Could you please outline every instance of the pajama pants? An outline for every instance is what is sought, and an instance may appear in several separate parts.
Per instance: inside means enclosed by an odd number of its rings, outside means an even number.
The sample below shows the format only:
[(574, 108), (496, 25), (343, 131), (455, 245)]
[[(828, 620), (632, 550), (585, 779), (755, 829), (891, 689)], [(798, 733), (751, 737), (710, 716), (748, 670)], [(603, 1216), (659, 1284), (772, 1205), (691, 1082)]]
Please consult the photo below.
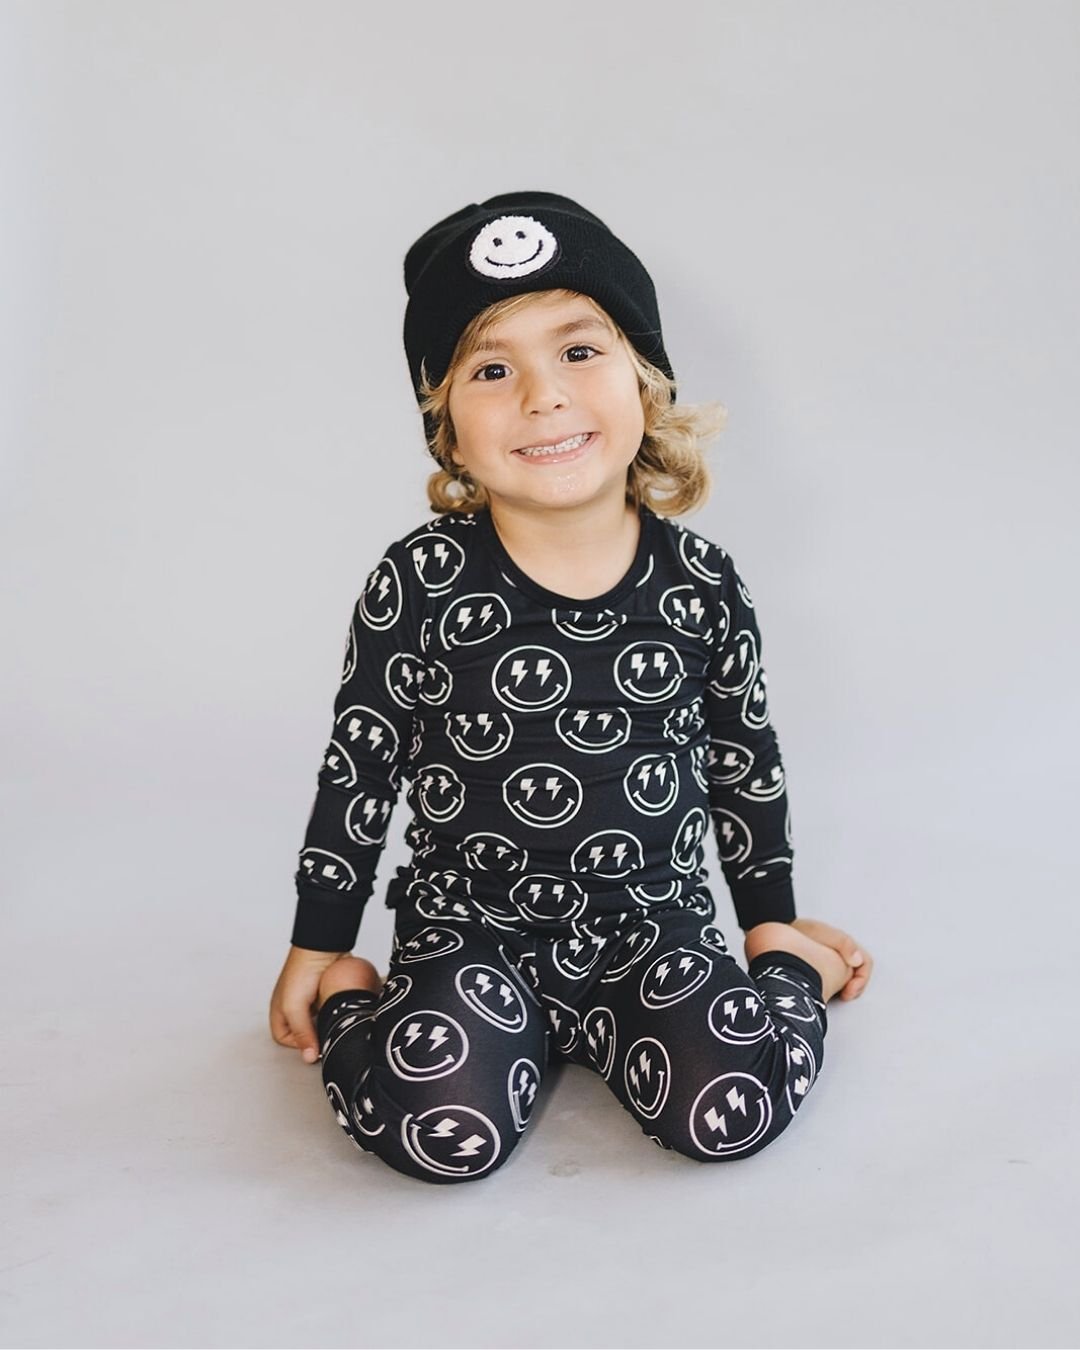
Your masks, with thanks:
[(358, 989), (333, 994), (317, 1012), (323, 1083), (337, 1121), (355, 1145), (411, 1177), (444, 1184), (487, 1176), (506, 1161), (527, 1130), (547, 1063), (565, 1060), (596, 1071), (654, 1144), (704, 1162), (745, 1158), (763, 1149), (786, 1128), (820, 1073), (827, 1021), (820, 976), (805, 960), (781, 950), (761, 953), (743, 970), (728, 951), (710, 897), (707, 909), (641, 910), (601, 935), (586, 929), (560, 935), (491, 923), (485, 916), (423, 912), (405, 900), (397, 910), (391, 964), (380, 994)]

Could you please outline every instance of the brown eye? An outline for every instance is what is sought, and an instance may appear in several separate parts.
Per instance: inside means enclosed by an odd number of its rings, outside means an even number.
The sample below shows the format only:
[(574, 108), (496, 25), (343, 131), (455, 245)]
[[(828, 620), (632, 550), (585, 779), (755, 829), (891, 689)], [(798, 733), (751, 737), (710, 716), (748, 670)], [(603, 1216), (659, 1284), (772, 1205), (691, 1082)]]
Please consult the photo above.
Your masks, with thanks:
[(489, 363), (479, 369), (474, 377), (482, 382), (492, 382), (486, 379), (480, 380), (485, 372), (493, 369), (498, 370), (506, 370), (504, 363)]

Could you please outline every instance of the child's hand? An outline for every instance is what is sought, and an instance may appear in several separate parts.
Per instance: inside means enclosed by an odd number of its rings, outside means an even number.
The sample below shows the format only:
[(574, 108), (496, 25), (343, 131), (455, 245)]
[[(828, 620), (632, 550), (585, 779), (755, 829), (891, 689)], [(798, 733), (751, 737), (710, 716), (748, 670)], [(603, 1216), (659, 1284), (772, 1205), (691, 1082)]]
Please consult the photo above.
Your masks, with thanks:
[(873, 969), (873, 960), (868, 951), (842, 930), (818, 920), (807, 918), (797, 918), (790, 924), (815, 940), (838, 951), (847, 964), (854, 968), (854, 973), (840, 992), (839, 997), (846, 1002), (860, 996), (868, 983)]
[(273, 1039), (279, 1044), (301, 1050), (304, 1060), (313, 1064), (319, 1057), (319, 1045), (311, 1007), (316, 1002), (321, 974), (343, 953), (314, 951), (293, 946), (275, 985), (270, 1004), (270, 1028)]

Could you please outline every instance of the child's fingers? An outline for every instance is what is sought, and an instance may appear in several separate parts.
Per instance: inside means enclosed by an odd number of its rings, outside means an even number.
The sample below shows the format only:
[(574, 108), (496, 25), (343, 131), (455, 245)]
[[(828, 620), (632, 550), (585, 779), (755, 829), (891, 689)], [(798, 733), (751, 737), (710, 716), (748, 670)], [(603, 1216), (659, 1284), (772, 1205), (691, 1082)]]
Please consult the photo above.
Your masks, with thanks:
[(868, 978), (873, 964), (872, 959), (866, 951), (855, 942), (855, 940), (845, 935), (843, 941), (837, 944), (837, 950), (849, 966), (861, 977)]
[(863, 953), (864, 959), (857, 969), (857, 978), (861, 980), (863, 987), (870, 980), (874, 965), (873, 958), (867, 953)]
[(270, 1026), (272, 1038), (279, 1044), (289, 1047), (295, 1047), (295, 1034), (292, 1030), (288, 1018), (280, 1008), (273, 1006), (270, 1012)]
[(840, 996), (845, 1002), (860, 996), (868, 983), (870, 976), (869, 966), (873, 963), (865, 963), (859, 968), (859, 972), (852, 977), (842, 989)]
[(292, 1020), (295, 1027), (294, 1040), (295, 1045), (301, 1051), (302, 1057), (306, 1063), (314, 1063), (319, 1057), (319, 1043), (314, 1021), (309, 1010), (304, 1013), (294, 1013)]
[(295, 1033), (290, 1032), (288, 1033), (274, 1036), (274, 1040), (279, 1044), (288, 1048), (299, 1048), (299, 1042)]
[(318, 1058), (318, 1040), (314, 1022), (308, 1009), (301, 1010), (295, 1007), (274, 1008), (271, 1013), (271, 1027), (274, 1040), (283, 1046), (301, 1051), (305, 1060), (311, 1062)]
[(832, 928), (829, 943), (843, 958), (848, 965), (854, 968), (860, 967), (865, 960), (865, 953), (853, 937), (839, 929)]
[(281, 1041), (282, 1044), (300, 1051), (303, 1059), (307, 1063), (314, 1063), (319, 1057), (318, 1041), (313, 1032), (296, 1031), (291, 1033)]

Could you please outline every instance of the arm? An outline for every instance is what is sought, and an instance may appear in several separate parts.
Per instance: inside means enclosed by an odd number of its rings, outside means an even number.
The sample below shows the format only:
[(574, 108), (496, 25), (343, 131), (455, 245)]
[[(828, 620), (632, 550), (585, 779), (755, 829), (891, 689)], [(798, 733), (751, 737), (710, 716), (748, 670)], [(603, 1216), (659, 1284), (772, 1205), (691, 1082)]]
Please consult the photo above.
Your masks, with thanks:
[(341, 686), (334, 700), (334, 718), (295, 875), (297, 901), (291, 944), (309, 951), (348, 952), (354, 945), (364, 907), (374, 888), (375, 873), (406, 764), (422, 661), (419, 655), (421, 604), (417, 579), (400, 544), (392, 544), (370, 574), (352, 613)]
[(766, 694), (766, 674), (761, 663), (761, 638), (751, 598), (729, 555), (725, 555), (719, 586), (720, 601), (715, 650), (709, 668), (705, 702), (710, 742), (705, 768), (709, 789), (709, 808), (715, 830), (722, 870), (730, 891), (740, 926), (744, 931), (765, 921), (791, 922), (796, 915), (792, 881), (793, 851), (789, 836), (789, 810), (784, 771), (775, 731), (770, 722)]

